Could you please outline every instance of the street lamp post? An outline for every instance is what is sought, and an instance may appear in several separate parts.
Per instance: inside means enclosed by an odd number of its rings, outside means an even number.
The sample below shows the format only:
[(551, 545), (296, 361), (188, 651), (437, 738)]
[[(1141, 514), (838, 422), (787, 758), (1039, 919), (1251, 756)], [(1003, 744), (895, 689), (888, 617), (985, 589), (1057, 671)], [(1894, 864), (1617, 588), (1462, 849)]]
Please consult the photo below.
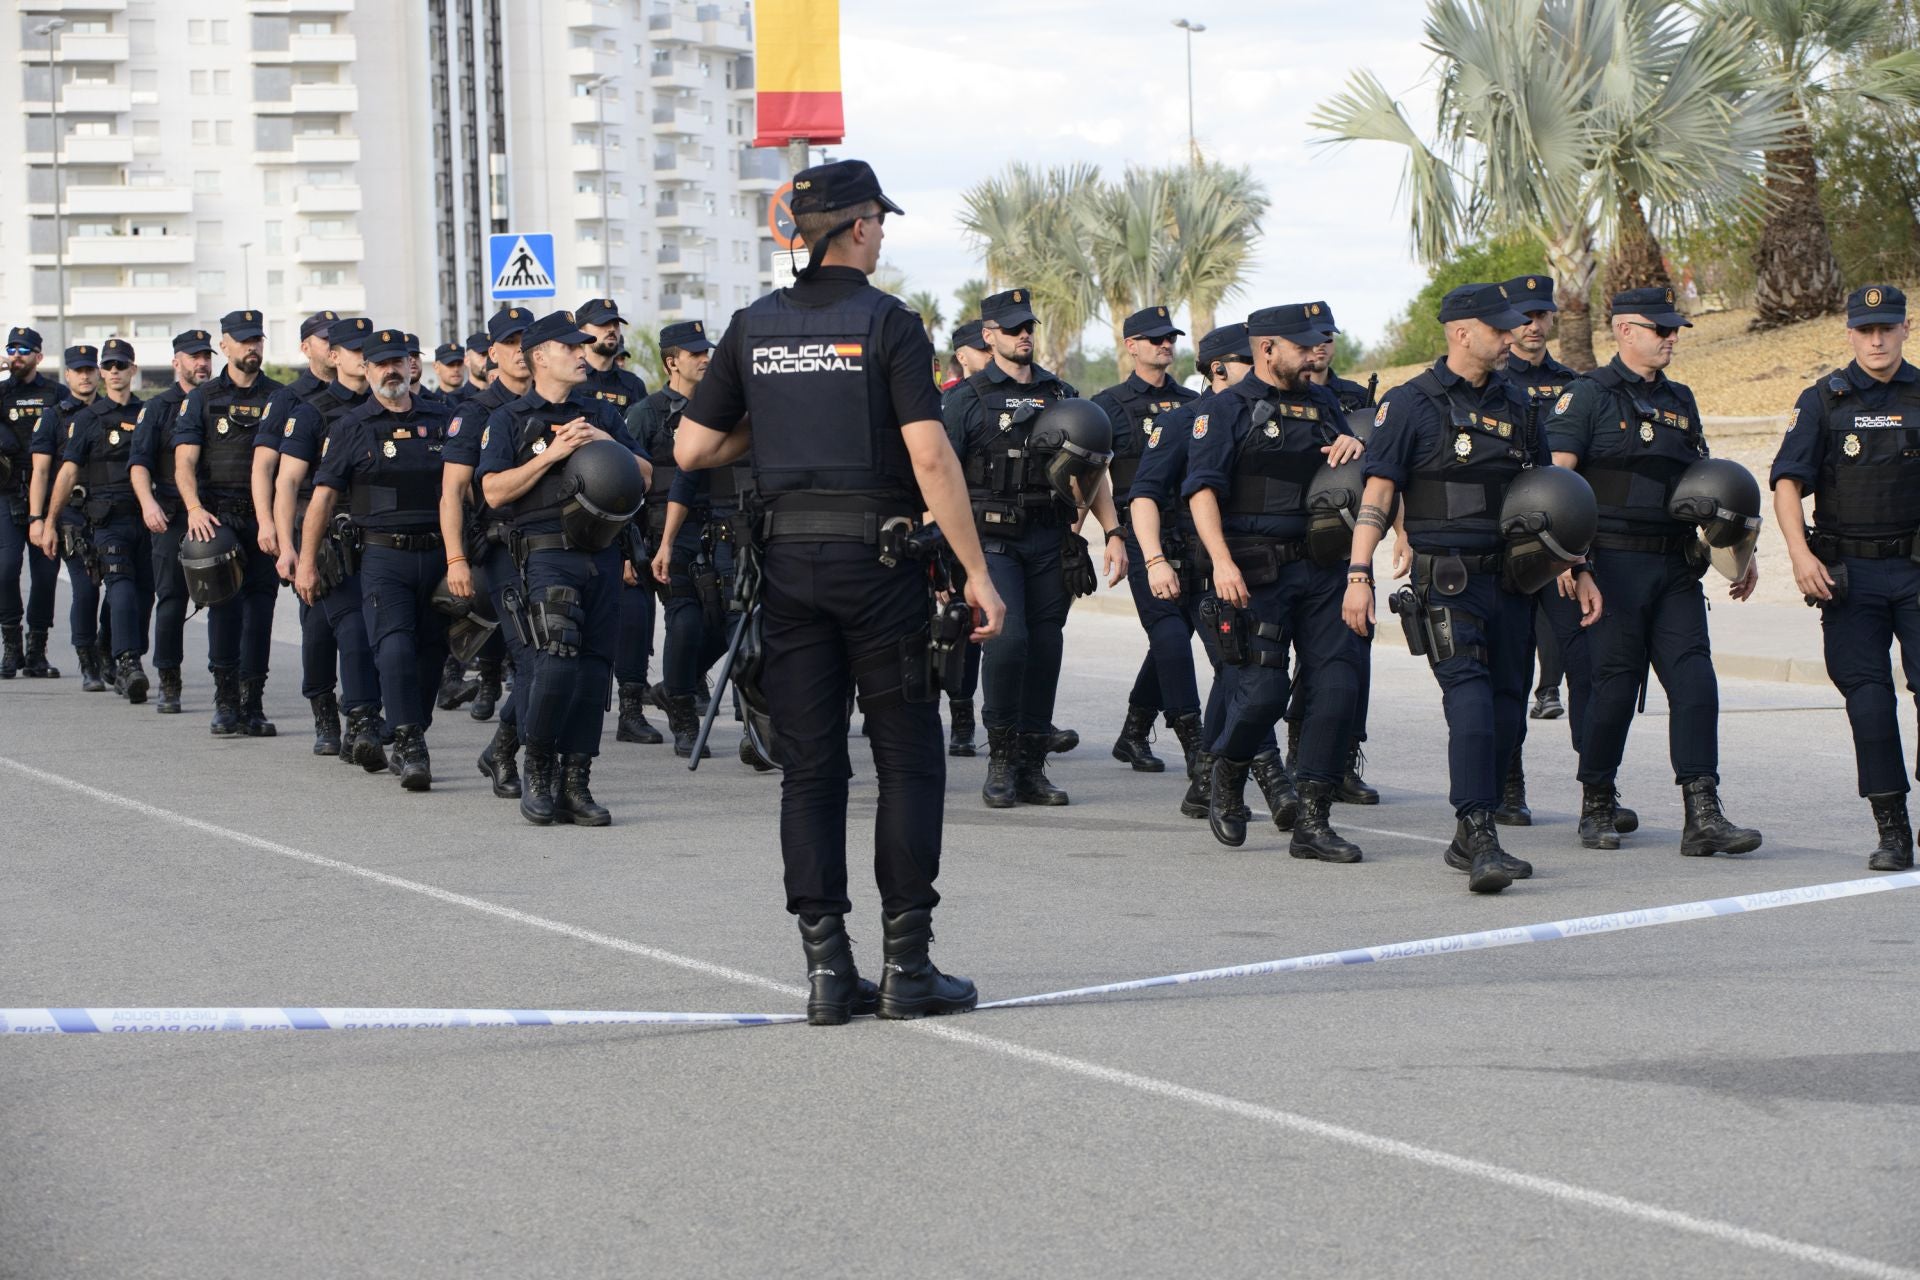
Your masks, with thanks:
[(612, 290), (609, 218), (609, 179), (606, 163), (606, 125), (604, 109), (604, 92), (614, 81), (612, 74), (605, 74), (588, 81), (585, 87), (595, 96), (600, 194), (601, 198), (600, 241), (602, 254), (601, 275), (602, 293), (610, 295)]
[(250, 252), (251, 242), (243, 241), (238, 244), (243, 256), (243, 268), (240, 295), (243, 305), (251, 306), (254, 302), (250, 295)]
[(1186, 33), (1187, 86), (1190, 152), (1193, 163), (1197, 167), (1200, 159), (1194, 123), (1193, 67), (1192, 58), (1192, 36), (1207, 29), (1204, 24), (1193, 22), (1183, 17), (1173, 21), (1173, 25)]
[(64, 351), (66, 332), (66, 292), (64, 278), (64, 226), (61, 185), (61, 147), (59, 104), (59, 87), (55, 60), (58, 44), (58, 33), (69, 24), (62, 18), (51, 18), (33, 27), (34, 33), (48, 38), (47, 66), (49, 75), (49, 95), (52, 133), (54, 226), (57, 303), (57, 348)]

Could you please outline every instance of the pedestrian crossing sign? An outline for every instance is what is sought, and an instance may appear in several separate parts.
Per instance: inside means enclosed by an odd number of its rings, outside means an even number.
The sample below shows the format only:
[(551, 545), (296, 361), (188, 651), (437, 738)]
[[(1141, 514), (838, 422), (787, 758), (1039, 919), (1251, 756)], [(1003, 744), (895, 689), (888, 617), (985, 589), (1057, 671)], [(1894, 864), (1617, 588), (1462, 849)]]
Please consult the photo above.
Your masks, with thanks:
[(556, 296), (554, 247), (552, 234), (510, 232), (489, 236), (490, 281), (489, 298), (497, 302), (516, 299), (549, 298)]

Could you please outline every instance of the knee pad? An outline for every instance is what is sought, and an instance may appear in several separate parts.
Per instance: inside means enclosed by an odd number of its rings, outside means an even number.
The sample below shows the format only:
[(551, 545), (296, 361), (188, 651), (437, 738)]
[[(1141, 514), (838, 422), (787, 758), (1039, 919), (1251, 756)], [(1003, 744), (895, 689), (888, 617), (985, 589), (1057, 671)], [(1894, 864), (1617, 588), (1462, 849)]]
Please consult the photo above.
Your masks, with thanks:
[(554, 657), (570, 658), (579, 656), (583, 649), (585, 612), (580, 591), (571, 587), (553, 586), (536, 593), (528, 603), (529, 621), (533, 636), (533, 646)]

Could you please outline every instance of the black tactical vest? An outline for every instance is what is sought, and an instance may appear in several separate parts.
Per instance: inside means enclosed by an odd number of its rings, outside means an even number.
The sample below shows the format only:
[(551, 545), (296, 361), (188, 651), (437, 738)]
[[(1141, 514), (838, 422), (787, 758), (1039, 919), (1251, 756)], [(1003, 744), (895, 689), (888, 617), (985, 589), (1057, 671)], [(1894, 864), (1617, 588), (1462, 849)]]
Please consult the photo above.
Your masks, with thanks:
[[(307, 400), (319, 416), (322, 425), (318, 440), (320, 451), (318, 457), (324, 458), (335, 428), (350, 413), (366, 403), (371, 397), (371, 392), (362, 392), (350, 399), (342, 398), (330, 389), (330, 384)], [(318, 469), (318, 459), (301, 480), (299, 495), (303, 503), (311, 498)]]
[(993, 380), (990, 366), (967, 380), (978, 396), (990, 435), (971, 446), (962, 462), (977, 525), (983, 534), (1001, 532), (1027, 521), (1058, 521), (1066, 518), (1068, 507), (1053, 490), (1046, 474), (1052, 451), (1033, 449), (1029, 440), (1036, 421), (1045, 408), (1065, 397), (1065, 385), (1050, 375), (1031, 384)]
[(1125, 504), (1157, 417), (1191, 401), (1194, 397), (1169, 379), (1163, 386), (1142, 393), (1125, 381), (1107, 392), (1120, 406), (1131, 424), (1127, 439), (1115, 453), (1109, 465), (1109, 473), (1116, 503)]
[[(445, 420), (436, 415), (424, 418), (380, 416), (367, 421), (367, 439), (373, 451), (372, 465), (353, 479), (350, 510), (356, 522), (365, 523), (368, 517), (381, 517), (379, 528), (395, 532), (429, 532), (438, 530)], [(428, 429), (424, 437), (417, 429), (423, 425)]]
[(249, 387), (239, 388), (223, 376), (216, 382), (205, 383), (204, 414), (205, 433), (196, 476), (203, 487), (242, 496), (250, 496), (255, 437), (272, 396), (282, 385), (261, 373)]
[(91, 450), (81, 480), (92, 497), (126, 497), (131, 495), (130, 458), (135, 422), (143, 407), (137, 399), (122, 407), (103, 395), (97, 398), (92, 409), (92, 422), (85, 424), (99, 434)]
[(1819, 531), (1854, 538), (1908, 536), (1920, 529), (1920, 383), (1892, 383), (1885, 408), (1868, 410), (1843, 374), (1835, 374), (1819, 389), (1823, 406), (1821, 473), (1815, 495), (1814, 522)]
[(653, 469), (647, 497), (648, 506), (663, 513), (670, 489), (679, 472), (673, 452), (679, 424), (688, 401), (681, 400), (677, 408), (667, 409), (674, 403), (669, 391), (664, 388), (649, 395), (647, 402), (666, 412), (648, 438), (640, 442), (649, 454)]
[(1516, 412), (1501, 416), (1456, 402), (1431, 369), (1412, 379), (1407, 386), (1430, 401), (1447, 424), (1440, 458), (1417, 466), (1410, 475), (1405, 498), (1405, 525), (1409, 536), (1443, 540), (1448, 535), (1464, 535), (1479, 539), (1498, 538), (1500, 513), (1508, 486), (1530, 462), (1525, 446), (1525, 429)]
[(1627, 450), (1603, 456), (1590, 454), (1579, 467), (1594, 491), (1603, 529), (1614, 524), (1635, 531), (1675, 534), (1689, 532), (1690, 526), (1674, 520), (1667, 511), (1672, 491), (1684, 470), (1708, 454), (1699, 424), (1678, 411), (1661, 410), (1649, 402), (1617, 369), (1607, 366), (1582, 375), (1608, 392), (1616, 405), (1623, 431), (1631, 438)]
[(1326, 456), (1319, 451), (1337, 435), (1337, 428), (1325, 420), (1328, 410), (1318, 405), (1263, 399), (1252, 403), (1248, 431), (1239, 443), (1222, 513), (1252, 516), (1306, 516), (1306, 492), (1315, 472), (1326, 464)]
[(154, 468), (149, 480), (159, 497), (178, 498), (176, 474), (175, 445), (172, 428), (186, 397), (177, 383), (142, 404), (136, 429), (154, 433)]
[(32, 436), (43, 414), (58, 404), (64, 389), (56, 382), (36, 374), (35, 382), (30, 386), (0, 383), (0, 403), (5, 403), (5, 435), (0, 438), (0, 450), (14, 457), (11, 480), (0, 486), (0, 494), (25, 494), (27, 479), (31, 471), (28, 461)]

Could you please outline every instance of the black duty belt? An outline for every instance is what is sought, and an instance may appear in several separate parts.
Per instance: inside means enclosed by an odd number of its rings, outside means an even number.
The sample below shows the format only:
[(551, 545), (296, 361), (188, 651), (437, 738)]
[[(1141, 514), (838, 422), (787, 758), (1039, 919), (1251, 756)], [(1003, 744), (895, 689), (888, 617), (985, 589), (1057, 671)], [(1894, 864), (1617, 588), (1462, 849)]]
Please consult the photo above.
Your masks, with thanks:
[(522, 557), (540, 551), (570, 550), (564, 534), (557, 532), (521, 535), (516, 541), (519, 553)]
[(1829, 533), (1814, 532), (1809, 535), (1810, 548), (1824, 561), (1837, 557), (1848, 557), (1873, 560), (1910, 558), (1913, 554), (1916, 540), (1914, 535), (1874, 538), (1851, 538)]
[(792, 540), (796, 541), (853, 542), (868, 545), (879, 545), (882, 529), (895, 519), (912, 520), (908, 516), (877, 511), (849, 512), (797, 510), (768, 512), (761, 526), (767, 541)]
[(442, 549), (445, 543), (440, 532), (394, 533), (367, 529), (361, 534), (364, 545), (404, 551), (428, 551)]
[(1266, 585), (1277, 580), (1283, 568), (1306, 558), (1305, 539), (1288, 540), (1250, 537), (1227, 537), (1228, 549), (1246, 584), (1250, 586)]
[(1422, 582), (1431, 581), (1434, 562), (1445, 559), (1457, 559), (1468, 574), (1499, 574), (1503, 566), (1502, 553), (1465, 554), (1416, 552), (1414, 558), (1414, 571)]
[(1674, 535), (1638, 536), (1605, 532), (1595, 534), (1593, 546), (1602, 550), (1669, 555), (1683, 554), (1697, 538), (1691, 533)]

